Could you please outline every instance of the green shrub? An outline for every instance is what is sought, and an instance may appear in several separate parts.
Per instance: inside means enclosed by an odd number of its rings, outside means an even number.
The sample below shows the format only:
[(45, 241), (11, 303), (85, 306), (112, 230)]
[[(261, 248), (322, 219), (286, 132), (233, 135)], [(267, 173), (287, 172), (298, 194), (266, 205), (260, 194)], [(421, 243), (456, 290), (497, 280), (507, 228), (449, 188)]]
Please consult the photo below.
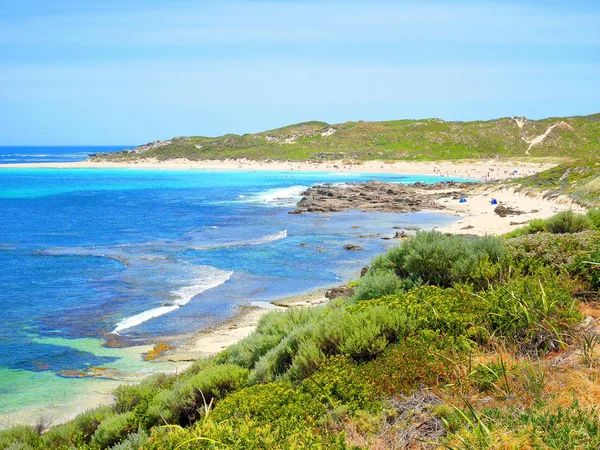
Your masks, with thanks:
[(591, 228), (592, 226), (591, 220), (587, 216), (581, 215), (575, 215), (571, 210), (560, 212), (546, 220), (546, 227), (549, 232), (554, 234), (577, 233)]
[(316, 309), (320, 313), (314, 316), (312, 321), (306, 323), (290, 332), (278, 345), (274, 347), (259, 360), (251, 374), (249, 381), (251, 384), (268, 382), (284, 376), (290, 380), (298, 380), (311, 374), (325, 357), (340, 354), (344, 354), (358, 360), (373, 358), (382, 352), (390, 342), (395, 342), (410, 331), (414, 325), (402, 311), (391, 309), (385, 305), (373, 305), (358, 310), (344, 306), (333, 309), (322, 308)]
[(371, 269), (366, 274), (358, 280), (358, 285), (355, 290), (354, 299), (359, 300), (365, 300), (384, 296), (411, 289), (418, 284), (409, 280), (402, 280), (396, 276), (393, 271), (380, 269), (376, 270)]
[(507, 263), (527, 274), (535, 273), (542, 266), (552, 267), (557, 271), (566, 271), (572, 275), (580, 276), (592, 281), (596, 272), (593, 264), (586, 264), (585, 261), (598, 261), (597, 256), (600, 252), (600, 232), (589, 230), (580, 233), (556, 235), (548, 233), (543, 233), (506, 240), (506, 246), (508, 250)]
[(147, 442), (149, 437), (147, 433), (143, 430), (140, 430), (136, 433), (132, 433), (122, 439), (120, 443), (115, 445), (111, 447), (111, 450), (138, 450), (144, 447)]
[(91, 445), (104, 449), (118, 443), (127, 435), (137, 429), (135, 422), (135, 414), (131, 411), (109, 417), (100, 423), (91, 440)]
[(600, 231), (600, 209), (592, 209), (587, 212), (587, 214), (586, 214), (591, 226), (594, 230), (596, 230)]
[(33, 449), (42, 448), (42, 439), (38, 431), (31, 426), (22, 425), (18, 425), (5, 430), (0, 430), (0, 449)]
[(70, 448), (82, 446), (89, 442), (91, 438), (102, 422), (115, 415), (113, 408), (109, 406), (105, 406), (84, 412), (71, 421), (63, 425), (51, 428), (48, 432), (43, 435), (44, 443), (47, 448)]
[(115, 407), (116, 412), (121, 413), (133, 410), (136, 408), (142, 410), (147, 406), (148, 402), (162, 390), (173, 385), (173, 376), (161, 373), (160, 374), (152, 375), (137, 384), (125, 384), (117, 387), (114, 392), (116, 402)]
[(216, 361), (221, 364), (235, 364), (250, 369), (254, 367), (260, 358), (264, 356), (268, 351), (275, 347), (287, 336), (294, 330), (300, 327), (304, 324), (316, 321), (323, 313), (321, 308), (300, 308), (277, 312), (272, 312), (262, 317), (256, 330), (248, 337), (240, 342), (226, 349), (218, 355)]
[[(468, 238), (461, 236), (448, 236), (435, 231), (428, 232), (418, 232), (415, 237), (405, 241), (398, 247), (392, 248), (385, 254), (375, 258), (372, 263), (371, 271), (375, 273), (392, 269), (399, 278), (412, 280), (417, 285), (421, 283), (447, 287), (455, 283), (469, 280), (473, 271), (482, 259), (486, 258), (493, 263), (500, 262), (505, 252), (502, 241), (494, 237), (482, 237)], [(392, 284), (386, 279), (387, 285)]]
[(212, 365), (192, 377), (182, 378), (175, 382), (172, 389), (162, 391), (150, 402), (143, 425), (148, 427), (164, 422), (185, 425), (189, 425), (199, 418), (206, 407), (215, 399), (221, 398), (227, 394), (245, 386), (248, 375), (248, 370), (240, 366), (230, 365)]

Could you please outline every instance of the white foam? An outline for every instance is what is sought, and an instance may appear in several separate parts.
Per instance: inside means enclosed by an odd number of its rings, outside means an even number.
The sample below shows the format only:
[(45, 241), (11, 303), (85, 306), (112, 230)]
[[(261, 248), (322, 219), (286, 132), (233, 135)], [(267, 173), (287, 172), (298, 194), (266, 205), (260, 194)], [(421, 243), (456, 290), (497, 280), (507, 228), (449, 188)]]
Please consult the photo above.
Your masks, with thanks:
[(301, 197), (301, 193), (309, 188), (306, 186), (300, 185), (290, 186), (291, 187), (272, 189), (256, 194), (246, 199), (251, 202), (258, 203), (267, 204), (288, 205), (292, 204), (293, 206)]
[(112, 333), (117, 334), (125, 330), (141, 324), (149, 320), (166, 314), (186, 305), (193, 297), (205, 291), (216, 287), (226, 282), (232, 275), (234, 271), (224, 271), (210, 267), (206, 267), (203, 271), (203, 277), (195, 280), (193, 285), (180, 287), (173, 294), (174, 298), (170, 305), (166, 305), (151, 309), (127, 318), (118, 323)]
[(260, 245), (272, 242), (283, 239), (287, 237), (287, 230), (283, 230), (283, 231), (271, 234), (255, 239), (228, 242), (213, 244), (212, 245), (198, 246), (194, 247), (194, 249), (199, 250), (207, 250), (221, 248), (226, 248), (242, 246), (256, 245)]

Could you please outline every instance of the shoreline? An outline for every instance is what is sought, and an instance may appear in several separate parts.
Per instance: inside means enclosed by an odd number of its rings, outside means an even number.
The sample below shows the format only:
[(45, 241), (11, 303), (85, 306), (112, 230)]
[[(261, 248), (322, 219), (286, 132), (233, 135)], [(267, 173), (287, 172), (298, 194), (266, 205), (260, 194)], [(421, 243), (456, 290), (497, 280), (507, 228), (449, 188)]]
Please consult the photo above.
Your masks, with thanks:
[[(585, 211), (568, 198), (544, 199), (543, 194), (516, 190), (512, 187), (497, 185), (479, 185), (467, 194), (468, 200), (465, 204), (452, 199), (440, 199), (448, 209), (444, 211), (437, 210), (429, 212), (454, 215), (458, 219), (449, 226), (435, 228), (439, 231), (460, 234), (503, 234), (534, 218), (544, 218), (566, 209)], [(359, 172), (436, 175), (453, 177), (460, 176), (471, 179), (482, 177), (484, 171), (494, 167), (494, 173), (507, 175), (505, 179), (513, 178), (508, 167), (516, 167), (520, 175), (528, 175), (531, 170), (539, 171), (555, 165), (540, 163), (499, 162), (486, 160), (473, 163), (456, 164), (452, 162), (439, 163), (406, 163), (386, 164), (379, 162), (330, 168), (335, 163), (268, 163), (269, 165), (251, 162), (250, 166), (232, 167), (186, 167), (182, 164), (166, 165), (160, 162), (147, 165), (128, 164), (108, 165), (101, 163), (85, 164), (75, 163), (0, 165), (0, 169), (5, 168), (105, 168), (184, 170), (193, 169), (228, 170), (271, 170), (287, 170), (294, 171), (301, 167), (305, 170), (317, 171), (325, 166), (327, 172)], [(181, 344), (157, 357), (153, 361), (173, 364), (173, 369), (156, 371), (175, 372), (184, 369), (198, 359), (211, 356), (236, 343), (252, 333), (263, 316), (272, 310), (283, 310), (287, 307), (311, 307), (328, 302), (324, 295), (324, 288), (310, 293), (283, 298), (267, 302), (274, 307), (241, 306), (233, 317), (224, 322), (208, 329), (178, 336)], [(55, 425), (68, 421), (84, 410), (114, 402), (112, 391), (116, 385), (140, 381), (136, 379), (110, 382), (94, 388), (87, 395), (68, 402), (52, 414)], [(501, 204), (521, 210), (526, 214), (503, 217), (495, 214), (489, 201), (491, 197), (497, 198)], [(33, 423), (50, 412), (37, 412), (28, 418)], [(453, 171), (444, 172), (447, 165), (456, 166)], [(170, 339), (165, 335), (156, 340)], [(376, 164), (382, 164), (378, 171)], [(405, 168), (408, 164), (410, 172)]]
[(506, 159), (465, 160), (451, 161), (352, 161), (328, 161), (324, 162), (308, 161), (258, 161), (243, 159), (207, 160), (195, 161), (180, 159), (161, 161), (154, 159), (126, 162), (90, 161), (55, 163), (37, 163), (1, 164), (0, 169), (28, 168), (47, 169), (124, 169), (147, 170), (200, 170), (223, 171), (274, 171), (389, 174), (426, 175), (484, 181), (499, 181), (529, 175), (554, 167), (558, 163), (542, 162), (528, 162)]

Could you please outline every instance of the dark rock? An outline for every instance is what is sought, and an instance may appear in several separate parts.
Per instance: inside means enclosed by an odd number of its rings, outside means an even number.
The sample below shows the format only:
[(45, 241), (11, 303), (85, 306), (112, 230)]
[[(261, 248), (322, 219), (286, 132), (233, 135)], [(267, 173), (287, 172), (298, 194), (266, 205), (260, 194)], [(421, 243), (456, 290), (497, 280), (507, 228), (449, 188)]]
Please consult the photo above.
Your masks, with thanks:
[(316, 185), (306, 190), (298, 203), (294, 213), (298, 214), (312, 212), (334, 212), (354, 209), (367, 212), (394, 212), (398, 213), (419, 211), (425, 209), (430, 209), (440, 210), (446, 208), (438, 203), (441, 195), (452, 195), (457, 198), (464, 197), (466, 188), (471, 186), (467, 183), (437, 183), (429, 185), (421, 184), (407, 185), (372, 181), (364, 183), (328, 184)]
[(350, 288), (345, 286), (340, 286), (326, 291), (325, 296), (327, 298), (330, 300), (341, 297), (352, 297), (354, 294), (354, 288)]
[(509, 207), (502, 205), (498, 205), (494, 210), (495, 213), (502, 217), (506, 217), (508, 215), (518, 215), (525, 214), (525, 212)]
[(360, 246), (352, 244), (346, 244), (345, 246), (344, 244), (344, 249), (347, 250), (354, 250), (354, 251), (358, 250), (362, 250), (364, 249)]
[(362, 268), (360, 273), (360, 277), (364, 277), (368, 271), (369, 270), (369, 266), (363, 266), (363, 268)]
[(300, 243), (299, 246), (302, 247), (306, 247), (309, 245), (306, 243)]
[(471, 225), (466, 226), (459, 229), (463, 230), (472, 229), (475, 227)]

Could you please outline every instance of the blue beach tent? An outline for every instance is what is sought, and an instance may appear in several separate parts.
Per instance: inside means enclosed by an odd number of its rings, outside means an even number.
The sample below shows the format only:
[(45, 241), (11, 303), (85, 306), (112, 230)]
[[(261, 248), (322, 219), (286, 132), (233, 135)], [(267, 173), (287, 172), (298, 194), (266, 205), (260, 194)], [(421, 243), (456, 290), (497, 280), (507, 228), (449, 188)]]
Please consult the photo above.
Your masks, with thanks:
[(492, 198), (491, 203), (493, 205), (497, 205), (498, 203), (496, 199), (494, 198)]
[(461, 198), (459, 201), (459, 203), (463, 203), (467, 202), (467, 199), (465, 198)]

